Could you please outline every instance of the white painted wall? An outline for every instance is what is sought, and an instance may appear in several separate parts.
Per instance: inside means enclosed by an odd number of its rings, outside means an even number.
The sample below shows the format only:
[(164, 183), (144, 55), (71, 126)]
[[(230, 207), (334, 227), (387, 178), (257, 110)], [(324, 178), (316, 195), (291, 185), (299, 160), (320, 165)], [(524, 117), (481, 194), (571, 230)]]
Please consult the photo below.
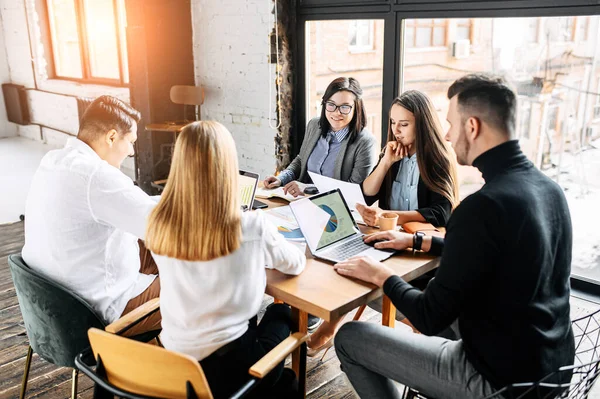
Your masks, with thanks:
[(269, 80), (274, 81), (274, 71), (269, 73), (268, 57), (269, 45), (269, 32), (273, 29), (272, 1), (262, 0), (192, 0), (192, 17), (193, 21), (195, 74), (196, 83), (205, 87), (206, 96), (205, 103), (202, 107), (202, 119), (220, 121), (230, 130), (237, 144), (240, 168), (260, 173), (263, 177), (275, 171), (275, 149), (274, 138), (277, 132), (269, 127), (269, 104), (274, 111), (276, 98), (274, 87), (269, 91)]

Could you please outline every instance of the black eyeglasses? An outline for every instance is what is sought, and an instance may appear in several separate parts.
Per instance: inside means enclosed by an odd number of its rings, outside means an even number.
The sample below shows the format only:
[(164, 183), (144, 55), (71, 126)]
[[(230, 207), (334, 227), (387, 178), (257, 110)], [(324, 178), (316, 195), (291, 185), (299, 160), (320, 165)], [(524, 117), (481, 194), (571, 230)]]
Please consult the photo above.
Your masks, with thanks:
[(340, 113), (346, 115), (350, 113), (353, 107), (352, 105), (342, 104), (344, 105), (339, 105), (339, 106), (332, 102), (326, 102), (325, 104), (325, 108), (328, 112), (332, 112), (332, 113), (339, 109)]

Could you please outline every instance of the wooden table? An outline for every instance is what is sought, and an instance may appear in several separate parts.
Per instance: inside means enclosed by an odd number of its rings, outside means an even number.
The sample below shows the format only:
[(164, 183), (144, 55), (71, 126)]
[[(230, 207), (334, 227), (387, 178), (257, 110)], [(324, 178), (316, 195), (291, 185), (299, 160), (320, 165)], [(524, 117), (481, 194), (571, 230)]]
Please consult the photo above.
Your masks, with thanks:
[[(291, 306), (294, 324), (294, 331), (307, 332), (307, 319), (308, 313), (319, 317), (327, 321), (337, 318), (383, 295), (382, 290), (371, 284), (341, 276), (334, 271), (331, 263), (312, 258), (307, 249), (307, 262), (305, 270), (298, 276), (288, 276), (276, 270), (267, 270), (267, 284), (266, 293), (277, 299), (285, 302)], [(404, 251), (385, 261), (386, 266), (391, 268), (405, 280), (409, 281), (437, 267), (439, 263), (439, 258), (422, 253), (413, 254), (408, 251)], [(300, 347), (292, 355), (292, 366), (299, 378), (300, 388), (304, 393), (306, 388), (306, 355)], [(382, 311), (382, 325), (394, 327), (396, 310), (388, 297), (384, 295)], [(278, 199), (260, 200), (268, 204), (269, 208), (287, 205), (286, 201)], [(379, 230), (361, 225), (361, 232), (370, 233)]]

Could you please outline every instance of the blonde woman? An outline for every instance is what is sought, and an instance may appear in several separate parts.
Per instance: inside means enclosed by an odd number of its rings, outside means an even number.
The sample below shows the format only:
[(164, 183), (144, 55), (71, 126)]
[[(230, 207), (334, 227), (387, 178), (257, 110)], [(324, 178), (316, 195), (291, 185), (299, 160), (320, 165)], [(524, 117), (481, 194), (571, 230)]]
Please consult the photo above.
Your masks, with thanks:
[[(179, 136), (175, 146), (168, 182), (160, 201), (149, 217), (146, 239), (147, 247), (153, 252), (161, 277), (162, 342), (166, 348), (193, 356), (200, 361), (215, 398), (228, 397), (246, 380), (249, 367), (290, 334), (291, 316), (289, 306), (273, 305), (268, 308), (260, 324), (255, 323), (266, 285), (265, 267), (277, 269), (284, 273), (296, 275), (303, 271), (306, 259), (299, 249), (286, 241), (266, 219), (261, 212), (241, 212), (238, 191), (238, 167), (235, 143), (229, 131), (220, 123), (200, 121), (186, 126)], [(293, 372), (287, 369), (284, 375), (282, 362), (261, 384), (254, 392), (258, 397), (286, 397), (295, 380)]]

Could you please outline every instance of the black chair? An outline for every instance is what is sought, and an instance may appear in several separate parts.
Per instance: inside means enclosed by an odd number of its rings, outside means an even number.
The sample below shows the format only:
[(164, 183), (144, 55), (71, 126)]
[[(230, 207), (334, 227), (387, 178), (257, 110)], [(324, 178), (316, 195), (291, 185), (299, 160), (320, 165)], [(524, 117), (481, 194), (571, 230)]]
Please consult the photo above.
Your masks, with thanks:
[[(590, 391), (600, 374), (600, 309), (592, 313), (572, 321), (572, 325), (575, 341), (575, 358), (574, 365), (562, 367), (556, 371), (535, 382), (512, 384), (483, 399), (519, 399), (542, 398), (546, 399), (555, 398), (586, 399)], [(426, 399), (432, 399), (406, 386), (402, 398), (409, 399), (417, 398)], [(565, 374), (573, 374), (570, 383), (559, 384), (550, 382), (560, 380)]]
[[(43, 359), (58, 366), (73, 368), (72, 389), (72, 398), (76, 398), (78, 371), (75, 367), (74, 358), (83, 350), (89, 346), (87, 330), (92, 327), (109, 330), (121, 333), (125, 331), (159, 308), (158, 299), (143, 305), (135, 311), (134, 316), (129, 314), (109, 325), (102, 320), (88, 303), (76, 294), (43, 276), (27, 266), (20, 255), (9, 255), (8, 261), (27, 334), (30, 341), (26, 360), (20, 395), (21, 399), (25, 396), (31, 360), (33, 352), (37, 353)], [(141, 340), (149, 340), (157, 336), (160, 331), (156, 331), (134, 337)], [(117, 331), (114, 326), (119, 326)]]

